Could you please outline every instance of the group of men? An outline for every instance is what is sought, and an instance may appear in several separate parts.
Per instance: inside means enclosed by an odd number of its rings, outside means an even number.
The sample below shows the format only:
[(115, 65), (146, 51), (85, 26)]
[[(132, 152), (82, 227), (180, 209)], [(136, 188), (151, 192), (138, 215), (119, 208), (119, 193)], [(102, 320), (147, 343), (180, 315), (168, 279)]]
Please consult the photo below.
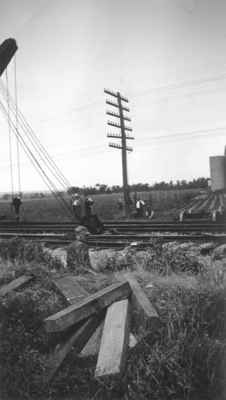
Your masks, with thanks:
[[(93, 208), (94, 202), (92, 198), (87, 196), (84, 200), (79, 194), (74, 194), (72, 197), (72, 207), (74, 216), (76, 220), (76, 222), (81, 223), (84, 218), (90, 218), (93, 214)], [(21, 220), (20, 219), (20, 214), (22, 203), (22, 201), (20, 195), (15, 195), (12, 199), (11, 206), (14, 212), (17, 221)]]
[(82, 221), (83, 217), (87, 217), (89, 218), (93, 213), (93, 208), (94, 202), (92, 198), (91, 197), (87, 197), (84, 199), (83, 200), (82, 196), (77, 193), (73, 195), (72, 196), (72, 207), (74, 216), (76, 220), (76, 221), (80, 223)]
[[(94, 202), (91, 197), (84, 197), (77, 193), (72, 195), (72, 206), (73, 212), (76, 222), (81, 223), (90, 219), (94, 215), (93, 210)], [(135, 207), (134, 218), (152, 218), (155, 211), (152, 210), (150, 202), (148, 203), (141, 199), (135, 199)], [(13, 197), (11, 205), (14, 211), (17, 221), (21, 220), (20, 219), (20, 211), (22, 204), (21, 196), (17, 195)], [(123, 201), (120, 197), (118, 200), (118, 209), (122, 212), (124, 205)]]
[(146, 203), (144, 200), (140, 199), (139, 198), (136, 202), (135, 206), (136, 210), (136, 215), (134, 215), (138, 218), (145, 218), (145, 217), (150, 219), (153, 217), (154, 213), (154, 212), (151, 207), (151, 205), (150, 203)]
[[(135, 218), (147, 218), (151, 219), (153, 217), (154, 213), (154, 212), (152, 209), (150, 199), (148, 203), (143, 200), (136, 197), (138, 196), (134, 196), (134, 201), (135, 202), (131, 201), (131, 206), (136, 209), (132, 211), (132, 213)], [(118, 209), (121, 211), (123, 211), (124, 205), (124, 203), (122, 199), (120, 197), (118, 200)]]
[(90, 233), (96, 234), (101, 233), (104, 231), (104, 226), (96, 213), (95, 215), (93, 208), (94, 204), (94, 200), (90, 197), (85, 197), (77, 193), (72, 196), (72, 206), (74, 217), (76, 222), (84, 226), (88, 229)]
[[(93, 208), (94, 202), (92, 198), (90, 197), (86, 197), (84, 201), (83, 201), (82, 197), (78, 194), (74, 194), (72, 197), (72, 205), (74, 216), (76, 220), (76, 221), (80, 223), (84, 217), (89, 218), (93, 213)], [(22, 201), (20, 196), (19, 195), (15, 195), (12, 200), (11, 205), (12, 208), (15, 214), (16, 220), (19, 221), (20, 219), (20, 212), (22, 204)]]

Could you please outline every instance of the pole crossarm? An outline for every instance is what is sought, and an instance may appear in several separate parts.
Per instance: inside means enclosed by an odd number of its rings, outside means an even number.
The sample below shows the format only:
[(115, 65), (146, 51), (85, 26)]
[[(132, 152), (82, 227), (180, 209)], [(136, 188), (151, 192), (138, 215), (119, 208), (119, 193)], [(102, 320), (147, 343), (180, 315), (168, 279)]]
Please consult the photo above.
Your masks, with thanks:
[[(115, 123), (111, 121), (107, 121), (108, 126), (109, 125), (117, 128), (122, 129), (122, 125)], [(131, 131), (132, 131), (132, 128), (124, 126), (124, 130)]]
[(121, 129), (121, 125), (117, 123), (115, 123), (111, 121), (107, 121), (107, 124), (114, 127)]
[(121, 134), (115, 134), (107, 133), (107, 137), (112, 138), (117, 138), (121, 139), (122, 138)]
[(128, 99), (123, 96), (120, 96), (122, 95), (118, 92), (116, 93), (110, 90), (106, 89), (104, 89), (104, 92), (107, 94), (116, 98), (118, 98), (119, 95), (121, 99), (121, 100), (128, 103), (129, 101)]
[[(121, 118), (119, 117), (121, 116), (115, 113), (110, 111), (106, 111), (106, 114), (117, 118)], [(124, 120), (131, 122), (131, 118), (124, 116), (123, 115)]]
[[(122, 135), (120, 134), (115, 134), (107, 133), (107, 137), (112, 138), (117, 138), (122, 139)], [(134, 140), (135, 138), (130, 136), (126, 136), (126, 139), (130, 139)]]
[[(109, 143), (109, 147), (111, 147), (119, 149), (124, 149), (121, 145), (113, 143)], [(128, 151), (132, 152), (133, 151), (132, 147), (126, 146), (125, 150)]]
[[(106, 100), (106, 104), (110, 105), (114, 107), (119, 108), (119, 105), (116, 103), (111, 102), (110, 100)], [(122, 109), (123, 111), (130, 112), (130, 109), (126, 107), (122, 107)]]

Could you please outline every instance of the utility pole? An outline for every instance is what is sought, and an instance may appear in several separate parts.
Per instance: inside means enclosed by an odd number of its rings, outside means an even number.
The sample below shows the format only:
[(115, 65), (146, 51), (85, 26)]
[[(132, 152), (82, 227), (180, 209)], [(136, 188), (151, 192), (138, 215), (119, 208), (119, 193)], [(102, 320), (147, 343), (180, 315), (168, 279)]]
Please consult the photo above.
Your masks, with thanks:
[(106, 137), (117, 139), (121, 139), (121, 144), (113, 143), (109, 143), (109, 147), (118, 148), (116, 149), (121, 149), (122, 159), (122, 171), (123, 185), (123, 189), (125, 208), (125, 216), (128, 217), (130, 216), (130, 206), (129, 187), (128, 182), (127, 159), (127, 151), (132, 151), (133, 149), (127, 145), (127, 139), (133, 139), (135, 137), (127, 136), (126, 131), (132, 131), (132, 128), (126, 126), (125, 121), (131, 122), (131, 119), (124, 114), (124, 112), (130, 112), (129, 108), (124, 106), (123, 102), (128, 103), (128, 99), (124, 97), (118, 92), (116, 93), (106, 89), (105, 88), (104, 92), (109, 95), (117, 99), (117, 103), (107, 100), (106, 101), (107, 104), (118, 109), (118, 114), (111, 111), (106, 111), (106, 114), (119, 119), (120, 123), (119, 124), (111, 121), (107, 121), (107, 125), (120, 129), (120, 134), (114, 134), (108, 133)]

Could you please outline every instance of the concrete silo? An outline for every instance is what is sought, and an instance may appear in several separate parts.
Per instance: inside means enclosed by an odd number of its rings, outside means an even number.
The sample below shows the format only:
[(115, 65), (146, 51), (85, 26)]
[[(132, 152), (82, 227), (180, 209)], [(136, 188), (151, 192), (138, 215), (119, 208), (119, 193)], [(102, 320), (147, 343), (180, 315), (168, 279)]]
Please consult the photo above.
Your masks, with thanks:
[(224, 156), (211, 156), (210, 159), (210, 168), (211, 184), (211, 188), (213, 192), (218, 191), (225, 191), (226, 189), (226, 157)]

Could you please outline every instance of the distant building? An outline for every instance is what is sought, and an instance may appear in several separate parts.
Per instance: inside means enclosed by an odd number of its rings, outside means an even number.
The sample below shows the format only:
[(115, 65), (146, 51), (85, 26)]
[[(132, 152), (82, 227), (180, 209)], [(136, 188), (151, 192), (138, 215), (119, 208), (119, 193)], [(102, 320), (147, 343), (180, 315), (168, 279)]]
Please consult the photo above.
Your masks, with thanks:
[(216, 156), (212, 156), (209, 158), (210, 164), (210, 166), (211, 188), (213, 192), (218, 191), (225, 191), (226, 189), (226, 147), (225, 150), (225, 154), (223, 155)]

